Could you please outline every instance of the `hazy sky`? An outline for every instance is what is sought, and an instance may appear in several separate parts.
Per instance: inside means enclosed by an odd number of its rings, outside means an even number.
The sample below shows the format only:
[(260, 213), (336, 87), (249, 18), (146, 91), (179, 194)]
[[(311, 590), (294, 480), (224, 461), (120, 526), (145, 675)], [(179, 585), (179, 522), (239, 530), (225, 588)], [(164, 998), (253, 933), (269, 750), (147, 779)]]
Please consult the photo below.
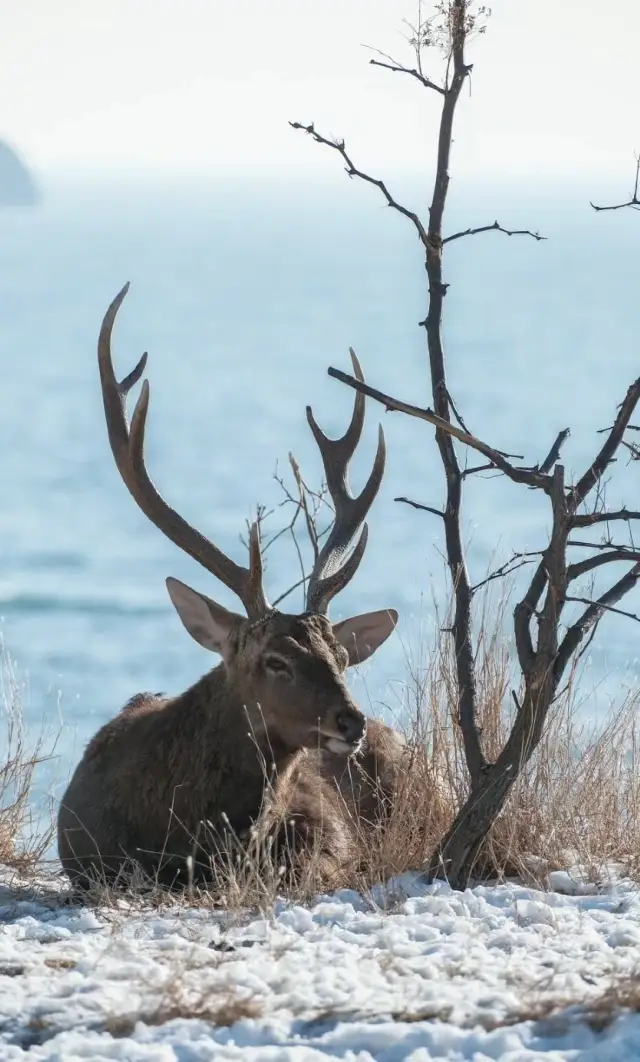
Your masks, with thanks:
[[(0, 134), (19, 146), (35, 166), (46, 168), (135, 168), (210, 170), (221, 166), (318, 167), (319, 153), (287, 127), (288, 119), (313, 120), (326, 133), (345, 135), (356, 158), (369, 166), (392, 158), (400, 169), (414, 169), (432, 148), (429, 136), (439, 109), (439, 98), (410, 79), (368, 67), (365, 43), (407, 58), (401, 34), (401, 17), (414, 18), (417, 0), (173, 0), (0, 0), (2, 32), (0, 39)], [(633, 148), (640, 148), (638, 63), (640, 1), (622, 0), (604, 6), (594, 0), (495, 0), (487, 33), (469, 48), (475, 67), (471, 89), (460, 111), (456, 165), (475, 171), (550, 173), (613, 171), (630, 174)]]

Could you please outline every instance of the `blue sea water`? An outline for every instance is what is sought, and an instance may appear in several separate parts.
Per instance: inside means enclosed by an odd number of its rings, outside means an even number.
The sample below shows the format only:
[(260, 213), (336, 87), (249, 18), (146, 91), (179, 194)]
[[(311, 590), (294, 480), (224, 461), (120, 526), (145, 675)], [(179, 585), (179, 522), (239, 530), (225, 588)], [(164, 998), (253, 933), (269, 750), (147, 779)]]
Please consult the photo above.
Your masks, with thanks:
[[(350, 183), (296, 187), (293, 181), (255, 181), (173, 185), (54, 185), (40, 210), (0, 212), (0, 610), (4, 642), (17, 668), (30, 730), (65, 724), (53, 758), (41, 769), (37, 796), (58, 796), (88, 737), (137, 690), (181, 691), (211, 665), (213, 659), (187, 637), (168, 599), (163, 579), (174, 574), (233, 608), (235, 599), (144, 519), (116, 473), (106, 437), (95, 356), (98, 328), (106, 306), (127, 279), (132, 284), (115, 329), (114, 359), (122, 377), (148, 349), (151, 390), (146, 459), (151, 475), (174, 507), (239, 561), (245, 561), (240, 535), (259, 502), (271, 507), (283, 499), (272, 473), (293, 450), (311, 484), (320, 481), (320, 462), (304, 416), (308, 402), (325, 430), (337, 435), (348, 422), (353, 395), (325, 372), (330, 364), (349, 370), (348, 346), (356, 348), (370, 384), (418, 404), (430, 403), (425, 344), (426, 277), (419, 244), (408, 221), (382, 206), (374, 191)], [(563, 454), (569, 479), (590, 461), (626, 390), (640, 370), (638, 285), (640, 234), (633, 214), (594, 215), (584, 190), (522, 183), (470, 190), (452, 200), (448, 231), (493, 221), (541, 230), (545, 242), (493, 233), (458, 240), (446, 250), (446, 344), (451, 392), (470, 429), (494, 445), (533, 462), (543, 457), (560, 428), (573, 429)], [(388, 446), (387, 475), (371, 514), (369, 548), (355, 580), (334, 604), (333, 617), (393, 605), (402, 614), (398, 631), (354, 680), (360, 701), (398, 705), (407, 671), (406, 654), (433, 632), (432, 590), (443, 599), (442, 530), (436, 518), (393, 501), (403, 495), (437, 507), (443, 500), (443, 477), (430, 426), (369, 404), (364, 442), (354, 464), (353, 487), (363, 484), (374, 456), (377, 425), (383, 418)], [(463, 519), (474, 582), (516, 549), (539, 549), (550, 524), (546, 499), (498, 477), (469, 478)], [(611, 693), (637, 681), (637, 624), (612, 615), (601, 626), (590, 653), (590, 682)], [(271, 598), (299, 576), (295, 551), (286, 537), (268, 555), (267, 583)], [(614, 470), (607, 501), (638, 508), (639, 467), (622, 457)], [(268, 525), (275, 530), (287, 520), (277, 511)], [(623, 606), (640, 613), (637, 592)], [(426, 197), (416, 186), (414, 203), (420, 208)]]

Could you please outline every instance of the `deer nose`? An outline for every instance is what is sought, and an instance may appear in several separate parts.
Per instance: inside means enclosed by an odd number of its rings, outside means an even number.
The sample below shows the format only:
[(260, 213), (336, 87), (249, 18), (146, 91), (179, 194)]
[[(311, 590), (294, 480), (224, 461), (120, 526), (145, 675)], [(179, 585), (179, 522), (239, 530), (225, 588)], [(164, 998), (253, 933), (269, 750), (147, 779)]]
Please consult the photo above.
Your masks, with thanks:
[(361, 714), (348, 709), (343, 709), (336, 715), (336, 724), (341, 736), (347, 743), (355, 745), (364, 736), (366, 728), (366, 722), (365, 717)]

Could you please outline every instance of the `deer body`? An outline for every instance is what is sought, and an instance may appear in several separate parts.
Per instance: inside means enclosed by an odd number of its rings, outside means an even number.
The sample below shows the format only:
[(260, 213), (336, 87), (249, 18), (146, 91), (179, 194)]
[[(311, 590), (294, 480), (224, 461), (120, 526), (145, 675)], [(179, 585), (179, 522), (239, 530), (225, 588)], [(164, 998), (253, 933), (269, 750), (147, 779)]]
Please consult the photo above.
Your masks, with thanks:
[[(303, 708), (305, 691), (298, 686), (287, 713), (287, 700), (292, 688), (287, 678), (267, 678), (260, 690), (261, 704), (247, 679), (251, 672), (247, 654), (238, 652), (175, 699), (138, 694), (92, 738), (62, 800), (58, 819), (59, 851), (63, 867), (78, 884), (121, 879), (135, 862), (145, 873), (166, 884), (186, 880), (186, 857), (195, 858), (195, 879), (208, 876), (216, 842), (223, 845), (225, 835), (241, 839), (258, 820), (273, 787), (284, 814), (313, 823), (312, 830), (324, 834), (323, 846), (347, 855), (347, 826), (336, 817), (337, 797), (310, 760), (307, 766), (303, 750), (318, 744), (318, 720), (328, 728), (344, 713), (355, 735), (365, 733), (365, 720), (351, 699), (341, 674), (347, 653), (336, 643), (327, 620), (280, 615), (264, 624), (263, 638), (266, 645), (280, 644), (279, 628), (294, 634), (310, 674), (306, 677), (314, 696), (310, 713)], [(269, 726), (273, 710), (284, 727)], [(322, 803), (322, 813), (312, 810)]]
[[(226, 691), (221, 665), (180, 696), (173, 699), (140, 698), (103, 726), (89, 744), (65, 794), (59, 813), (60, 856), (64, 868), (74, 877), (112, 880), (136, 860), (147, 874), (157, 874), (162, 881), (174, 875), (176, 864), (184, 869), (186, 856), (193, 855), (204, 823), (211, 823), (215, 829), (223, 825), (222, 815), (228, 815), (230, 828), (240, 835), (248, 828), (260, 807), (263, 785), (257, 750), (246, 741), (247, 722), (240, 705), (227, 704), (238, 711), (220, 711), (219, 697)], [(278, 766), (283, 769), (292, 754), (288, 749)], [(244, 780), (241, 789), (237, 783), (238, 775)]]
[[(354, 499), (348, 487), (347, 466), (359, 440), (364, 420), (364, 396), (357, 393), (351, 423), (344, 437), (331, 441), (321, 431), (308, 407), (307, 418), (320, 449), (335, 510), (334, 526), (318, 555), (308, 586), (304, 614), (283, 614), (270, 607), (262, 587), (262, 565), (258, 526), (251, 527), (248, 569), (240, 567), (176, 513), (160, 495), (146, 472), (143, 449), (150, 388), (145, 380), (129, 426), (125, 407), (126, 395), (144, 371), (146, 354), (125, 380), (117, 383), (111, 359), (111, 332), (128, 284), (107, 309), (98, 344), (98, 359), (109, 439), (120, 476), (142, 510), (164, 533), (237, 594), (248, 615), (235, 614), (177, 580), (167, 579), (169, 595), (188, 633), (205, 648), (222, 656), (222, 663), (176, 698), (138, 694), (92, 738), (62, 800), (58, 820), (58, 846), (63, 869), (76, 884), (87, 885), (93, 880), (123, 881), (132, 861), (164, 884), (209, 873), (225, 834), (242, 839), (261, 821), (274, 820), (276, 844), (297, 851), (312, 840), (328, 864), (339, 865), (348, 858), (351, 832), (339, 809), (347, 759), (357, 753), (365, 740), (366, 722), (344, 682), (347, 666), (366, 660), (393, 631), (398, 615), (392, 610), (368, 613), (332, 625), (326, 615), (330, 601), (354, 575), (368, 541), (365, 516), (379, 488), (386, 460), (382, 428), (372, 474), (360, 495)], [(363, 766), (378, 771), (375, 749), (390, 762), (397, 754), (392, 740), (374, 725), (369, 745), (363, 746)], [(376, 814), (376, 799), (364, 786), (361, 795), (367, 813)], [(347, 560), (343, 560), (359, 529), (361, 535)], [(359, 363), (352, 352), (355, 373), (363, 379)], [(289, 823), (294, 822), (295, 836), (289, 837)]]

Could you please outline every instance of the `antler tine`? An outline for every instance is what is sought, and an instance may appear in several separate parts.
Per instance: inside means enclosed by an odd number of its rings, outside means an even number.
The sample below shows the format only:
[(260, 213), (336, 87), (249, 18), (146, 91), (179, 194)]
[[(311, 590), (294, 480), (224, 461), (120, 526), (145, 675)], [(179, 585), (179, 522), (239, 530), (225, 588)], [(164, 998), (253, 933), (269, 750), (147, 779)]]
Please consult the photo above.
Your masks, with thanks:
[[(344, 435), (338, 439), (332, 441), (322, 432), (315, 419), (311, 407), (307, 407), (306, 412), (308, 421), (324, 460), (323, 444), (326, 444), (332, 456), (333, 463), (339, 461), (341, 466), (336, 469), (337, 477), (343, 481), (346, 476), (348, 463), (353, 455), (360, 440), (364, 423), (365, 409), (365, 397), (363, 393), (356, 391), (353, 411), (350, 423)], [(360, 382), (364, 382), (364, 375), (358, 358), (353, 348), (349, 349), (355, 376)], [(332, 473), (325, 465), (327, 477)], [(327, 484), (330, 490), (332, 485), (327, 478)]]
[(132, 371), (119, 383), (116, 378), (111, 355), (111, 336), (118, 311), (129, 289), (128, 282), (111, 303), (102, 322), (98, 343), (98, 359), (104, 407), (110, 446), (120, 475), (140, 509), (166, 536), (240, 597), (250, 618), (256, 619), (271, 610), (262, 586), (262, 566), (258, 525), (253, 524), (250, 535), (250, 568), (239, 566), (179, 515), (161, 496), (148, 474), (144, 460), (144, 435), (150, 395), (149, 382), (144, 380), (129, 426), (126, 414), (126, 396), (141, 377), (148, 359), (146, 352)]
[[(353, 577), (360, 563), (367, 544), (368, 530), (366, 522), (354, 550), (345, 562), (341, 563), (346, 552), (362, 524), (378, 492), (384, 472), (386, 456), (386, 449), (383, 430), (380, 424), (377, 452), (369, 479), (358, 497), (352, 496), (348, 481), (348, 466), (360, 439), (364, 422), (365, 396), (357, 391), (350, 426), (340, 439), (332, 440), (323, 433), (313, 415), (311, 408), (307, 406), (307, 418), (322, 457), (328, 489), (334, 504), (335, 516), (333, 527), (318, 557), (309, 581), (306, 604), (307, 611), (325, 614), (332, 599)], [(355, 377), (364, 383), (364, 375), (355, 352), (350, 349)]]

